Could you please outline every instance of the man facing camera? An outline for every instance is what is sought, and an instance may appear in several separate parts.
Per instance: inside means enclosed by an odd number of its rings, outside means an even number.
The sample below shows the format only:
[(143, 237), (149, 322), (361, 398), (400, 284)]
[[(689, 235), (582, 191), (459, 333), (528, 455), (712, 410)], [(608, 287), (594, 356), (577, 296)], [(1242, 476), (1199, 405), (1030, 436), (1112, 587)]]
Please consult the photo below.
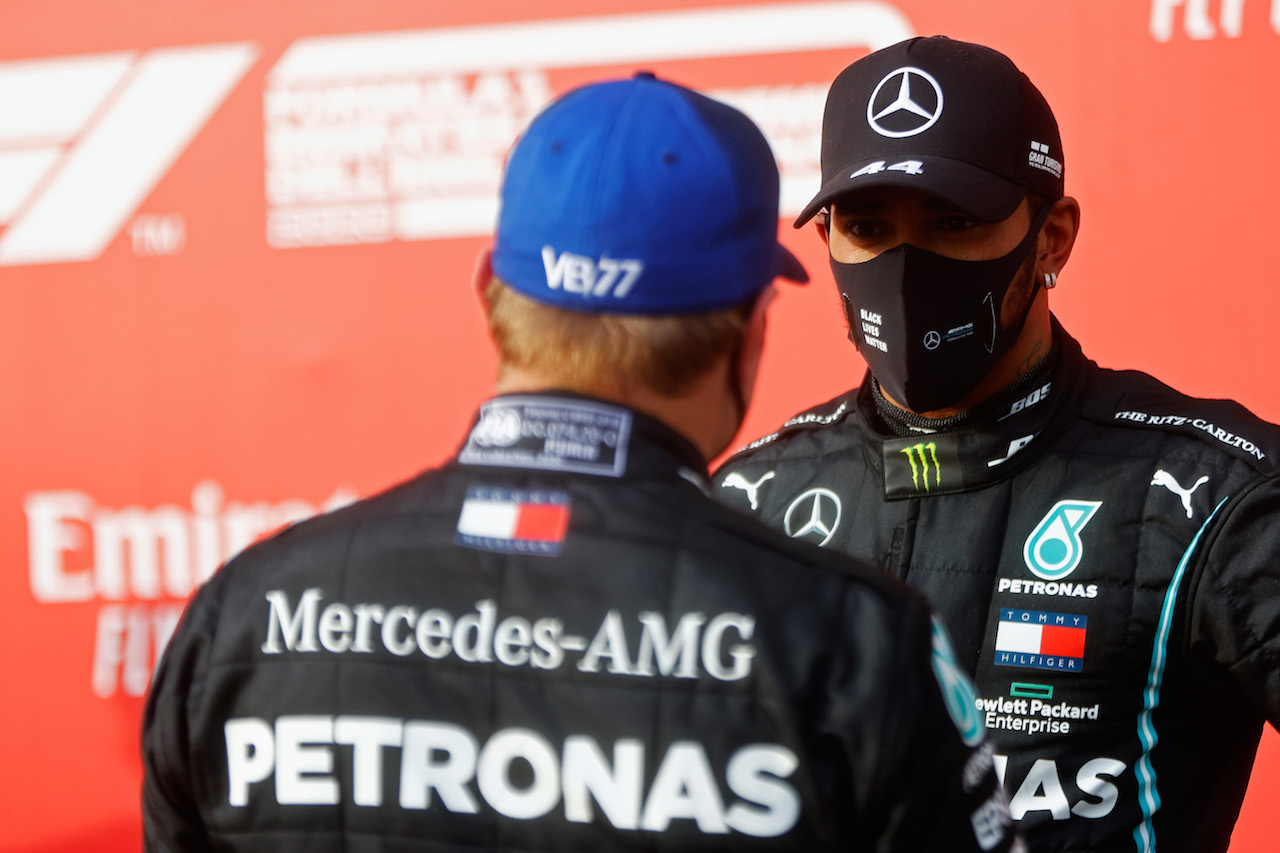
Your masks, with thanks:
[(1104, 370), (1088, 359), (1048, 309), (1080, 228), (1080, 204), (1064, 193), (1064, 156), (1057, 125), (1045, 98), (1005, 56), (987, 47), (937, 37), (908, 40), (856, 61), (836, 78), (826, 104), (822, 146), (823, 184), (796, 224), (816, 220), (854, 343), (869, 365), (861, 386), (798, 417), (729, 460), (716, 477), (718, 497), (800, 538), (884, 567), (927, 596), (951, 632), (962, 668), (977, 681), (977, 707), (989, 732), (1012, 813), (1032, 849), (1048, 851), (1226, 851), (1264, 722), (1280, 723), (1280, 433), (1232, 402), (1191, 399), (1139, 372)]

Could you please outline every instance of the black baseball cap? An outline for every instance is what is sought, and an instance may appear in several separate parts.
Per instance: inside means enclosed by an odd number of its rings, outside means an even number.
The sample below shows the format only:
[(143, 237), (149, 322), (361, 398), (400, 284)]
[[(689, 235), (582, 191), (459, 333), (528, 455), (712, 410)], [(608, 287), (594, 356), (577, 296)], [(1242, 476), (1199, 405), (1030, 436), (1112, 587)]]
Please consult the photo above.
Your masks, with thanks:
[(794, 223), (798, 228), (838, 196), (869, 186), (898, 186), (914, 188), (936, 195), (980, 220), (994, 222), (1008, 218), (1030, 190), (1052, 200), (1064, 196), (1063, 153), (1057, 123), (1044, 97), (1010, 59), (993, 49), (940, 36), (908, 39), (873, 53), (845, 68), (830, 87), (824, 115), (821, 152), (822, 186)]

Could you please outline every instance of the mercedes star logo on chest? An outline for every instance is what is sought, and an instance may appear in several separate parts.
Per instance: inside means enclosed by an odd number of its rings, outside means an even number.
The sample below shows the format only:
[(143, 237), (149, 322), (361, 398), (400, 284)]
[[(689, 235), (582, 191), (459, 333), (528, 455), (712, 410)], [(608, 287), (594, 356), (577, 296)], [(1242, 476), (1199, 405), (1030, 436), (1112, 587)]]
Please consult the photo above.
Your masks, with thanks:
[(830, 541), (840, 522), (842, 507), (839, 497), (827, 488), (814, 488), (806, 491), (796, 498), (787, 509), (784, 519), (784, 527), (787, 534), (793, 538), (812, 541), (821, 546), (826, 544)]

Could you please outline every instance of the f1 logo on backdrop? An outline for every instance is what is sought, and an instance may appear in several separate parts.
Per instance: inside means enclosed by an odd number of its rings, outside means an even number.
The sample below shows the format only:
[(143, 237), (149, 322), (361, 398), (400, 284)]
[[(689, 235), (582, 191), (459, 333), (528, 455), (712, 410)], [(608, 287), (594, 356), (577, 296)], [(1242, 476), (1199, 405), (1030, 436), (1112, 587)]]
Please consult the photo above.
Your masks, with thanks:
[[(850, 0), (729, 7), (305, 39), (292, 44), (270, 72), (265, 94), (267, 242), (276, 247), (450, 238), (488, 233), (494, 220), (501, 163), (515, 135), (553, 95), (545, 70), (854, 48), (875, 50), (914, 35), (913, 27), (894, 4), (880, 0)], [(253, 43), (236, 43), (0, 63), (0, 266), (95, 260), (106, 249), (258, 57)], [(758, 86), (710, 92), (752, 116), (762, 127), (781, 163), (783, 215), (798, 212), (818, 184), (818, 136), (828, 80), (799, 85)]]
[[(495, 218), (502, 163), (516, 134), (554, 95), (547, 70), (639, 66), (667, 61), (798, 53), (819, 50), (878, 49), (916, 34), (896, 4), (879, 0), (828, 2), (777, 3), (303, 39), (293, 43), (269, 72), (265, 94), (267, 241), (274, 248), (448, 238), (489, 234)], [(768, 84), (708, 92), (746, 112), (760, 125), (780, 164), (782, 215), (798, 213), (819, 185), (820, 122), (829, 79), (796, 85)]]
[(251, 43), (230, 44), (0, 63), (0, 227), (0, 266), (94, 260), (102, 253), (251, 66), (258, 52)]

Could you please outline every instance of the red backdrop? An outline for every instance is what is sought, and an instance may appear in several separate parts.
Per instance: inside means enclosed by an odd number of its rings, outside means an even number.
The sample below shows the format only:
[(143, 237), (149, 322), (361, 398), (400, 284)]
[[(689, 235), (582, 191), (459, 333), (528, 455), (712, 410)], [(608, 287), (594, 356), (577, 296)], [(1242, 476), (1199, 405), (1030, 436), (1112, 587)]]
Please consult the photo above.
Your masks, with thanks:
[[(139, 843), (137, 740), (142, 699), (155, 659), (192, 588), (233, 551), (287, 520), (380, 489), (448, 456), (493, 377), (493, 363), (468, 279), (493, 217), (498, 168), (515, 132), (547, 98), (579, 82), (646, 68), (741, 104), (767, 131), (783, 168), (787, 210), (793, 214), (816, 185), (818, 135), (825, 87), (841, 68), (870, 49), (915, 34), (942, 33), (1002, 48), (1036, 81), (1056, 109), (1065, 141), (1068, 189), (1083, 205), (1082, 237), (1053, 297), (1056, 312), (1101, 364), (1142, 368), (1195, 395), (1236, 398), (1270, 420), (1280, 419), (1280, 389), (1266, 377), (1280, 359), (1268, 249), (1280, 225), (1277, 115), (1270, 90), (1280, 78), (1280, 0), (1148, 0), (1029, 4), (1023, 0), (761, 3), (745, 0), (622, 0), (607, 18), (588, 0), (490, 0), (484, 4), (349, 3), (344, 0), (128, 0), (17, 1), (0, 28), (0, 476), (0, 730), (7, 731), (3, 851), (137, 850)], [(856, 382), (862, 366), (844, 337), (818, 239), (784, 227), (784, 238), (815, 274), (815, 287), (785, 290), (775, 309), (766, 363), (744, 440)], [(1268, 730), (1232, 853), (1271, 850), (1280, 827), (1280, 738)]]

